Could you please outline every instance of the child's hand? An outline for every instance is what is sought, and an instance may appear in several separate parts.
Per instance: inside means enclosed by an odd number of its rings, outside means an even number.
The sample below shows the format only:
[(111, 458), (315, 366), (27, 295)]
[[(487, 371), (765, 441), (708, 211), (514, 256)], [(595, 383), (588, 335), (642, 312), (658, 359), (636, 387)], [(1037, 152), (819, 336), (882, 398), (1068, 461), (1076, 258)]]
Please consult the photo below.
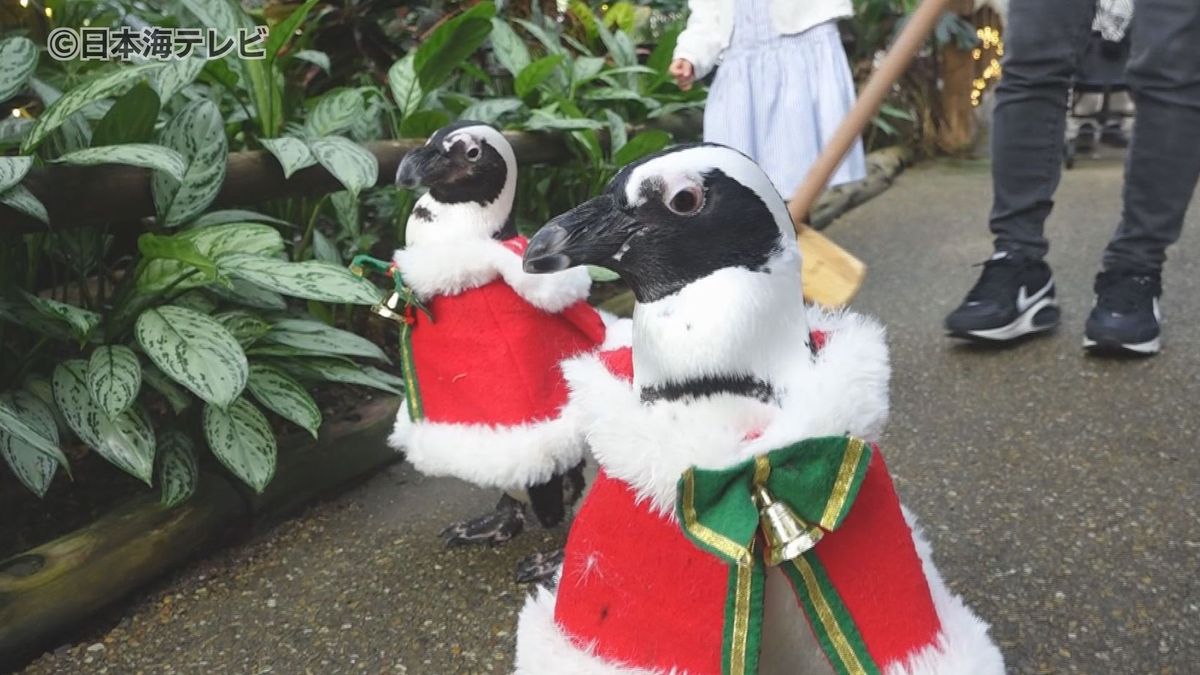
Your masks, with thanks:
[(673, 76), (678, 87), (683, 91), (687, 91), (691, 88), (694, 81), (694, 68), (692, 63), (686, 59), (676, 58), (670, 65), (668, 71), (671, 76)]

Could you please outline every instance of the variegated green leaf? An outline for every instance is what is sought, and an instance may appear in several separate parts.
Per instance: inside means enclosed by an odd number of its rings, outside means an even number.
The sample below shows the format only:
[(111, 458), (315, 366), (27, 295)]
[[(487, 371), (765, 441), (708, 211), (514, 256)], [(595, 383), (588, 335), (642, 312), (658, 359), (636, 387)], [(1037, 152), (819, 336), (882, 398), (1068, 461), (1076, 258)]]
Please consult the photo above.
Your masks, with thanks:
[(318, 260), (335, 265), (342, 265), (342, 260), (336, 245), (331, 241), (319, 230), (314, 229), (312, 233), (314, 257)]
[(219, 303), (215, 300), (200, 290), (191, 290), (179, 296), (172, 301), (172, 304), (207, 315), (212, 314), (216, 309)]
[(176, 384), (153, 365), (143, 368), (143, 377), (146, 383), (164, 397), (177, 416), (190, 406), (192, 401), (187, 392)]
[(104, 146), (84, 149), (63, 155), (56, 162), (78, 165), (123, 164), (153, 169), (164, 172), (176, 180), (182, 180), (187, 166), (182, 156), (173, 149), (153, 144), (128, 144)]
[(49, 454), (11, 431), (0, 422), (0, 453), (22, 484), (40, 497), (44, 496), (54, 476), (60, 462), (66, 467), (66, 459), (58, 449), (58, 430), (54, 415), (47, 403), (30, 392), (18, 390), (0, 395), (0, 404), (10, 413), (14, 413), (38, 436), (54, 443), (55, 454)]
[(0, 431), (18, 440), (66, 467), (67, 459), (59, 447), (59, 436), (53, 413), (48, 404), (28, 392), (16, 391), (0, 395)]
[(14, 36), (0, 41), (0, 101), (5, 101), (11, 98), (21, 91), (30, 76), (36, 68), (38, 61), (38, 47), (34, 42), (24, 37)]
[(378, 178), (378, 162), (375, 156), (357, 144), (342, 137), (333, 136), (309, 141), (309, 148), (321, 164), (349, 191), (356, 196), (360, 191), (374, 186)]
[(415, 51), (410, 51), (407, 55), (392, 65), (388, 72), (389, 86), (395, 101), (401, 113), (401, 117), (405, 117), (418, 110), (426, 94), (423, 90), (417, 76), (414, 65)]
[(228, 254), (218, 259), (218, 267), (222, 272), (241, 278), (254, 284), (289, 296), (326, 302), (360, 304), (374, 304), (380, 300), (381, 293), (378, 288), (368, 281), (351, 273), (345, 268), (318, 261), (309, 261), (296, 263), (246, 254)]
[(199, 478), (199, 468), (193, 443), (186, 435), (178, 431), (172, 430), (163, 435), (159, 443), (159, 451), (162, 457), (159, 469), (159, 483), (161, 491), (161, 503), (167, 507), (175, 506), (189, 498), (195, 491)]
[(244, 348), (248, 347), (271, 330), (271, 325), (252, 313), (240, 310), (234, 310), (217, 314), (212, 317), (222, 324), (239, 343)]
[(572, 65), (572, 81), (577, 85), (584, 83), (596, 77), (603, 69), (606, 59), (602, 57), (577, 57)]
[(290, 178), (295, 171), (317, 164), (317, 160), (313, 155), (304, 141), (293, 137), (282, 137), (274, 139), (262, 139), (262, 143), (276, 158), (282, 167), (285, 178)]
[(23, 293), (25, 297), (29, 302), (42, 316), (66, 323), (77, 337), (82, 338), (90, 333), (100, 321), (100, 315), (91, 311), (51, 299)]
[(519, 73), (514, 82), (514, 89), (518, 97), (524, 98), (531, 93), (551, 75), (563, 60), (564, 56), (560, 54), (554, 54), (537, 59)]
[(627, 143), (628, 139), (626, 122), (622, 117), (611, 110), (605, 109), (603, 112), (608, 122), (610, 137), (610, 156), (618, 152)]
[(137, 358), (132, 350), (122, 345), (110, 345), (97, 348), (88, 362), (87, 379), (88, 390), (92, 398), (110, 418), (116, 418), (126, 411), (136, 399), (141, 387), (141, 368)]
[(44, 223), (49, 224), (49, 218), (45, 207), (35, 195), (22, 185), (15, 185), (0, 194), (0, 202), (19, 212), (23, 213)]
[(33, 157), (10, 157), (0, 156), (0, 192), (1, 194), (20, 182), (26, 176), (33, 165)]
[(177, 93), (192, 83), (204, 68), (207, 60), (197, 57), (169, 61), (161, 70), (156, 71), (150, 79), (150, 83), (160, 99), (164, 104), (168, 101)]
[(337, 221), (353, 238), (357, 239), (361, 233), (359, 202), (354, 195), (346, 191), (340, 191), (330, 195), (330, 201), (333, 206)]
[(287, 319), (275, 322), (264, 340), (316, 352), (362, 357), (384, 361), (388, 360), (384, 352), (372, 342), (353, 333), (330, 326), (318, 321), (298, 319)]
[(263, 406), (308, 431), (316, 439), (322, 420), (322, 416), (319, 408), (311, 396), (298, 381), (278, 368), (263, 364), (252, 364), (250, 373), (248, 388), (256, 400)]
[(289, 359), (286, 363), (287, 368), (308, 379), (329, 381), (364, 386), (403, 395), (403, 386), (400, 382), (376, 376), (380, 371), (373, 369), (366, 369), (340, 359), (332, 358), (308, 358), (306, 359)]
[(244, 352), (235, 338), (219, 323), (210, 317), (179, 307), (168, 305), (146, 310), (138, 318), (135, 325), (135, 336), (142, 349), (163, 373), (190, 390), (203, 400), (218, 407), (229, 406), (243, 390), (248, 376), (248, 365)]
[(238, 29), (249, 26), (249, 20), (242, 9), (232, 0), (181, 0), (182, 4), (199, 19), (201, 25), (216, 29), (221, 36), (235, 37)]
[(200, 99), (190, 103), (168, 122), (160, 136), (161, 144), (178, 152), (188, 164), (181, 181), (161, 172), (156, 172), (151, 180), (159, 221), (166, 227), (178, 226), (200, 214), (217, 196), (225, 175), (228, 151), (223, 119), (217, 106), (209, 99)]
[(340, 133), (350, 128), (356, 119), (364, 113), (365, 105), (362, 93), (359, 89), (338, 89), (324, 95), (310, 112), (304, 126), (312, 136), (327, 136)]
[[(175, 240), (185, 248), (193, 247), (202, 259), (213, 260), (222, 255), (235, 252), (266, 256), (279, 255), (284, 249), (284, 241), (276, 228), (264, 224), (243, 222), (189, 229), (165, 239)], [(181, 282), (180, 278), (199, 268), (202, 272), (208, 270), (204, 265), (164, 256), (147, 261), (137, 283), (142, 291), (159, 291), (173, 286), (177, 289), (184, 289), (209, 283), (210, 277), (206, 274), (191, 274)]]
[(102, 76), (89, 80), (65, 93), (46, 109), (38, 118), (36, 123), (22, 144), (22, 154), (28, 154), (50, 134), (75, 113), (95, 102), (118, 93), (162, 67), (162, 63), (150, 63), (141, 65), (118, 68)]
[(294, 223), (253, 211), (238, 209), (211, 211), (195, 219), (191, 225), (193, 229), (240, 222), (265, 223), (287, 227), (295, 227)]
[[(509, 73), (515, 77), (529, 65), (531, 61), (530, 53), (525, 43), (505, 20), (500, 18), (492, 18), (492, 31), (490, 37), (493, 49), (493, 53), (497, 60)], [(464, 119), (479, 119), (463, 115)]]
[(146, 483), (151, 484), (155, 450), (155, 440), (152, 429), (136, 408), (111, 419), (89, 395), (86, 380), (88, 364), (81, 360), (72, 360), (60, 364), (55, 370), (53, 380), (55, 399), (69, 426), (82, 441), (114, 465)]
[(287, 308), (287, 303), (281, 295), (273, 291), (262, 288), (244, 279), (232, 278), (230, 286), (211, 286), (206, 290), (223, 299), (250, 308), (269, 310), (283, 310)]
[(514, 98), (497, 98), (495, 99), (484, 99), (472, 104), (462, 112), (461, 118), (467, 120), (474, 120), (494, 125), (503, 115), (519, 110), (524, 105), (521, 100)]
[(209, 405), (204, 408), (203, 425), (206, 439), (215, 456), (235, 475), (260, 494), (274, 475), (277, 449), (274, 436), (267, 420), (261, 412), (243, 398), (238, 398), (225, 410)]
[(331, 62), (328, 54), (322, 51), (306, 49), (295, 52), (292, 57), (296, 59), (308, 62), (319, 67), (327, 73), (329, 73), (331, 68)]

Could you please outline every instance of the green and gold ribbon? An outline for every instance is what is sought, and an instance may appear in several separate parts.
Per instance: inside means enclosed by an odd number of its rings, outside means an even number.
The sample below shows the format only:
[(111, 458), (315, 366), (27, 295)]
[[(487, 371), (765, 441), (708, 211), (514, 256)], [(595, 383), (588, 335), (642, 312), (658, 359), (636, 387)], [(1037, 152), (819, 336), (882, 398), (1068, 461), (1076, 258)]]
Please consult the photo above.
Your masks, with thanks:
[[(718, 471), (691, 467), (679, 480), (676, 504), (678, 518), (688, 539), (730, 566), (723, 635), (722, 668), (725, 675), (750, 675), (757, 672), (760, 647), (765, 565), (760, 536), (760, 510), (753, 497), (759, 488), (766, 488), (775, 499), (786, 504), (807, 527), (817, 526), (824, 531), (835, 531), (847, 516), (868, 471), (872, 450), (863, 440), (849, 437), (830, 437), (805, 440)], [(881, 671), (871, 658), (853, 620), (816, 555), (811, 550), (782, 565), (829, 661), (839, 675), (877, 675)]]
[[(363, 276), (368, 269), (386, 275), (393, 280), (395, 295), (403, 306), (403, 314), (392, 317), (400, 324), (399, 333), (399, 349), (401, 357), (401, 367), (405, 384), (405, 394), (406, 404), (410, 419), (415, 422), (423, 419), (424, 415), (418, 382), (411, 338), (413, 326), (415, 322), (415, 311), (422, 311), (432, 322), (432, 314), (419, 300), (411, 288), (404, 284), (401, 274), (394, 263), (363, 255), (354, 257), (349, 269), (358, 276)], [(396, 313), (385, 307), (389, 318)]]

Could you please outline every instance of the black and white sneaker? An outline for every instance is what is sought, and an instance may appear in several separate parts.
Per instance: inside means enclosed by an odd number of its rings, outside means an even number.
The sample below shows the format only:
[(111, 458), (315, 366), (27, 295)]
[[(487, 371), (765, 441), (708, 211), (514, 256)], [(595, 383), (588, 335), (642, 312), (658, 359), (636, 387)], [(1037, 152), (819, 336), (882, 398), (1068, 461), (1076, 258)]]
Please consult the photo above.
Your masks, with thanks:
[(1058, 325), (1060, 313), (1055, 297), (1055, 287), (1050, 267), (1042, 260), (1031, 260), (1012, 252), (999, 252), (983, 264), (984, 269), (979, 279), (962, 304), (945, 318), (945, 324), (948, 334), (954, 337), (980, 341), (1005, 342), (1030, 334), (1048, 331)]
[(1096, 302), (1086, 322), (1084, 348), (1093, 351), (1121, 351), (1148, 355), (1157, 353), (1161, 349), (1160, 331), (1161, 315), (1159, 307), (1161, 292), (1161, 277), (1156, 275), (1133, 274), (1116, 271), (1098, 273), (1095, 283)]

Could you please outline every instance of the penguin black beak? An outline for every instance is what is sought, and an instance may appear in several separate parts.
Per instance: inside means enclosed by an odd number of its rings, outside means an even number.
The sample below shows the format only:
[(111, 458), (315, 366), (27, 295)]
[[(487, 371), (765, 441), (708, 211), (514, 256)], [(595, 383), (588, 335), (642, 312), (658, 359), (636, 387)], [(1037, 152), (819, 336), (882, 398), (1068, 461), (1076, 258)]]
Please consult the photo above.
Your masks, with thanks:
[(400, 164), (395, 177), (395, 183), (399, 186), (406, 189), (414, 189), (422, 184), (431, 164), (436, 158), (438, 154), (436, 149), (427, 145), (409, 152), (404, 156)]
[(639, 230), (639, 223), (621, 210), (610, 194), (604, 194), (590, 200), (552, 219), (533, 237), (524, 255), (523, 269), (528, 273), (550, 273), (585, 264), (598, 265), (619, 271), (620, 258), (628, 241)]

